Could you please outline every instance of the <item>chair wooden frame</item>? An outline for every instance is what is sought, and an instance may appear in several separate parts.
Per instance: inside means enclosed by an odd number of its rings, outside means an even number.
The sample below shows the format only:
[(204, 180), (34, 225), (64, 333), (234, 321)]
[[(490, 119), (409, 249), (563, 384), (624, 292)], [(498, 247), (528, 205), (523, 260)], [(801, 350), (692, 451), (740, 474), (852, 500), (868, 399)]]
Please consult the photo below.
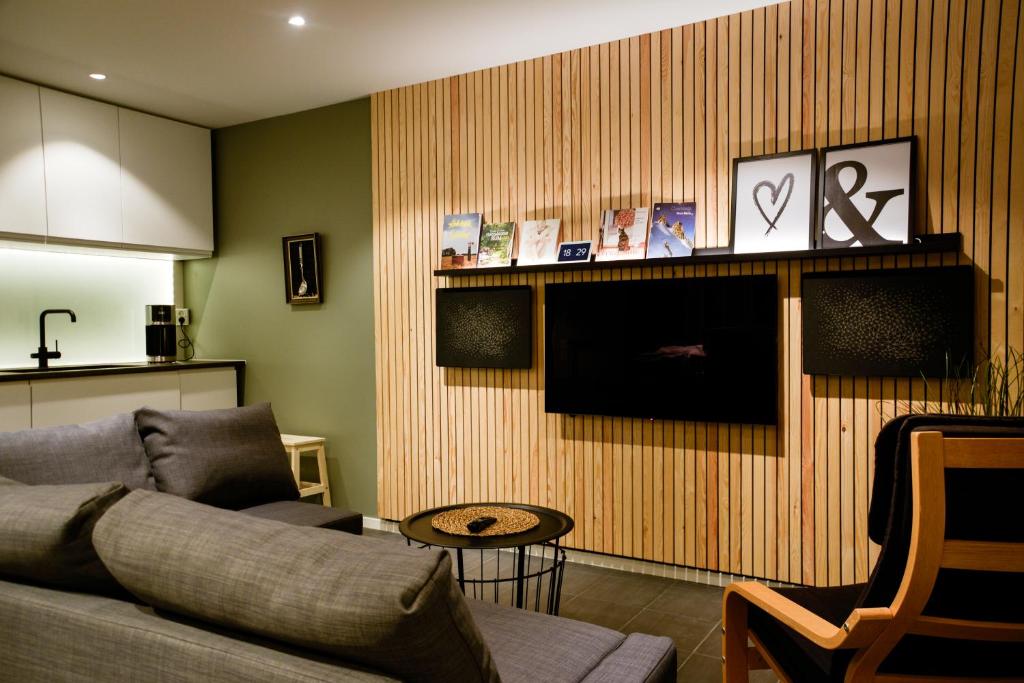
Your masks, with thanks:
[[(930, 596), (940, 568), (1024, 572), (1024, 543), (959, 541), (945, 539), (945, 470), (958, 468), (987, 469), (1024, 469), (1024, 438), (949, 438), (938, 432), (921, 431), (911, 435), (911, 458), (913, 507), (912, 533), (906, 570), (896, 596), (889, 607), (857, 608), (839, 628), (771, 589), (756, 582), (736, 582), (727, 587), (723, 601), (723, 680), (730, 683), (748, 680), (750, 669), (771, 668), (784, 682), (793, 680), (748, 626), (748, 606), (756, 606), (823, 649), (856, 649), (844, 679), (849, 682), (914, 680), (959, 681), (963, 679), (918, 676), (904, 677), (876, 673), (878, 668), (905, 634), (915, 634), (959, 639), (1024, 642), (1024, 624), (934, 617), (921, 614)], [(748, 637), (755, 647), (748, 648)]]

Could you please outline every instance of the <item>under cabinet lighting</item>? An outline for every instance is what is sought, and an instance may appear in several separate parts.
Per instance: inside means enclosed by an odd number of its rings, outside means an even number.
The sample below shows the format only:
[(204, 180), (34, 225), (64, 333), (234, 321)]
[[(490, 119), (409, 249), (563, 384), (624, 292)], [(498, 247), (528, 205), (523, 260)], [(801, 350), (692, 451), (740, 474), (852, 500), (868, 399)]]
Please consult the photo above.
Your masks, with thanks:
[(93, 73), (89, 74), (90, 79), (91, 78), (98, 81), (102, 81), (106, 79), (107, 77), (105, 74), (101, 73)]
[(301, 27), (305, 25), (306, 21), (304, 17), (300, 15), (294, 15), (288, 19), (288, 23), (293, 26), (297, 27)]

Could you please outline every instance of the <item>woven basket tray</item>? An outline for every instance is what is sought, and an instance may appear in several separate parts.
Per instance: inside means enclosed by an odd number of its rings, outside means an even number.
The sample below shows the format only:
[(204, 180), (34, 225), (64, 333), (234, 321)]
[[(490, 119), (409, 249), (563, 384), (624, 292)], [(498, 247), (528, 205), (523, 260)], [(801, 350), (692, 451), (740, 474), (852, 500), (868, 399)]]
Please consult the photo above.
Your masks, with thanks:
[[(523, 509), (494, 506), (475, 506), (450, 510), (439, 513), (432, 518), (431, 524), (434, 529), (452, 535), (485, 537), (492, 536), (511, 535), (527, 531), (539, 525), (540, 519), (534, 514)], [(477, 534), (468, 530), (467, 523), (480, 516), (496, 517), (498, 521)]]

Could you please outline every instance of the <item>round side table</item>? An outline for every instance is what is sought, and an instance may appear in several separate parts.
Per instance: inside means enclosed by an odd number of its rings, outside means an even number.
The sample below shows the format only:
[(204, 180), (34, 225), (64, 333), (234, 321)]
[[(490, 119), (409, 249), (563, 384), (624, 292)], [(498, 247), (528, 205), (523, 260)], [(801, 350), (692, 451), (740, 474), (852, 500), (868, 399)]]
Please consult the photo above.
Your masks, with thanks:
[[(476, 595), (477, 587), (483, 597), (486, 588), (493, 587), (494, 601), (499, 602), (501, 584), (514, 585), (514, 607), (530, 609), (530, 585), (534, 580), (533, 609), (540, 612), (544, 579), (548, 581), (547, 594), (543, 602), (547, 614), (558, 614), (566, 554), (559, 541), (575, 527), (572, 518), (559, 511), (534, 505), (515, 503), (464, 503), (435, 508), (412, 514), (400, 522), (399, 529), (409, 544), (416, 542), (425, 547), (440, 547), (454, 549), (456, 554), (458, 583), (464, 595), (468, 584)], [(515, 508), (529, 511), (538, 517), (540, 522), (536, 527), (520, 533), (496, 536), (463, 536), (444, 533), (432, 527), (431, 521), (436, 514), (450, 510), (480, 506), (491, 506)], [(463, 551), (481, 551), (481, 573), (478, 579), (466, 577)], [(483, 570), (483, 553), (490, 550), (495, 551), (497, 560), (494, 578), (485, 578)], [(501, 577), (501, 552), (509, 549), (513, 549), (512, 576)], [(539, 569), (532, 566), (537, 562), (536, 553), (529, 550), (532, 546), (540, 549)]]

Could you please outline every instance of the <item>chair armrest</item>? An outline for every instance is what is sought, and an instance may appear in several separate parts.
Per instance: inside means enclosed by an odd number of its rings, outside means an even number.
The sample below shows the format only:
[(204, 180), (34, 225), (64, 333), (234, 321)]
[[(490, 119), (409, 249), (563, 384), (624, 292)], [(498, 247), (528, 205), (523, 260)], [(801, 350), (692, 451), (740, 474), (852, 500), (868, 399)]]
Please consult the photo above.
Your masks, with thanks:
[(756, 582), (739, 582), (728, 585), (723, 601), (725, 615), (729, 613), (728, 605), (730, 601), (742, 600), (763, 610), (773, 617), (820, 647), (829, 650), (861, 647), (875, 640), (892, 621), (893, 615), (889, 608), (856, 608), (841, 627), (837, 627), (817, 615), (766, 586)]

